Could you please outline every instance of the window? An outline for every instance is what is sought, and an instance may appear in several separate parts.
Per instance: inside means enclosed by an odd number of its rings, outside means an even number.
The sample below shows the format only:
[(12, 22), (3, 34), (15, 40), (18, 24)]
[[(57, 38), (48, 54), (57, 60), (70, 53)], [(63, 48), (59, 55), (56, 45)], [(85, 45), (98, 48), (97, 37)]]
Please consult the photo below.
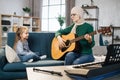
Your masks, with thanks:
[[(41, 19), (42, 24), (41, 22), (42, 26), (41, 24), (42, 28), (41, 26), (42, 31), (56, 31), (60, 29), (60, 26), (58, 20), (57, 22), (57, 17), (60, 15), (64, 17), (65, 17), (65, 0), (43, 0), (42, 13), (42, 21)], [(64, 28), (65, 26), (65, 22), (64, 25), (61, 27)]]

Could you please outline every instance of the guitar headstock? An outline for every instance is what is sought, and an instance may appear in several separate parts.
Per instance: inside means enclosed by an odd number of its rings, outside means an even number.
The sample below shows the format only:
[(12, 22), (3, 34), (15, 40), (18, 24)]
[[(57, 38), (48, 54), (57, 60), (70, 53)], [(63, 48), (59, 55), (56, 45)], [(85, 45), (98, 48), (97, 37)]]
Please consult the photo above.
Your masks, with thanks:
[(105, 27), (100, 29), (99, 28), (98, 33), (100, 33), (104, 35), (112, 35), (111, 27)]

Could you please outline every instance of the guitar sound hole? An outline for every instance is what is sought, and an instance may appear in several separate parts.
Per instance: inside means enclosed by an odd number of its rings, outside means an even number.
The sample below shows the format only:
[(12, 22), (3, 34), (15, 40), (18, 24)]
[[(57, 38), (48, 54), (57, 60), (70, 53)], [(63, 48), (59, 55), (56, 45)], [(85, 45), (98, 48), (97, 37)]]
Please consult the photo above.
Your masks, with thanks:
[(65, 42), (66, 46), (61, 49), (62, 52), (66, 50), (70, 45), (70, 41), (68, 40)]

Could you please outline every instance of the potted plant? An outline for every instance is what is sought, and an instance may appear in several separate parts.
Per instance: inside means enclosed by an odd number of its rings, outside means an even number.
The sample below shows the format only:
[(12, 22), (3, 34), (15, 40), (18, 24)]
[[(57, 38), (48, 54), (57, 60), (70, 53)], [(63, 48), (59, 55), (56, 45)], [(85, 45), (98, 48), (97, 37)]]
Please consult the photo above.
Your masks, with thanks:
[(5, 36), (7, 36), (8, 28), (7, 26), (3, 26), (2, 28), (3, 32), (3, 36), (7, 37)]
[(9, 29), (5, 26), (1, 29), (5, 32), (9, 31), (7, 30)]
[(23, 10), (25, 13), (24, 15), (27, 16), (29, 16), (29, 14), (31, 10), (29, 7), (24, 7)]
[(60, 25), (60, 29), (62, 29), (62, 27), (65, 22), (65, 17), (62, 17), (60, 14), (57, 18), (58, 21)]

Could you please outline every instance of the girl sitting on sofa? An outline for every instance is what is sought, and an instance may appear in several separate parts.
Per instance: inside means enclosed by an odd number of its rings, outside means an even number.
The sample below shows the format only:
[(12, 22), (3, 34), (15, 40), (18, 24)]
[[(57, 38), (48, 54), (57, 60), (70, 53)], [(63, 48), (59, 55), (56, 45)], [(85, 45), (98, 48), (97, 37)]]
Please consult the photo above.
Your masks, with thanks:
[(16, 35), (14, 45), (14, 49), (18, 55), (22, 62), (31, 62), (40, 60), (47, 57), (45, 56), (47, 55), (39, 56), (35, 53), (30, 50), (28, 45), (28, 41), (27, 40), (29, 36), (28, 29), (28, 27), (22, 26), (23, 27), (19, 27), (16, 32)]

